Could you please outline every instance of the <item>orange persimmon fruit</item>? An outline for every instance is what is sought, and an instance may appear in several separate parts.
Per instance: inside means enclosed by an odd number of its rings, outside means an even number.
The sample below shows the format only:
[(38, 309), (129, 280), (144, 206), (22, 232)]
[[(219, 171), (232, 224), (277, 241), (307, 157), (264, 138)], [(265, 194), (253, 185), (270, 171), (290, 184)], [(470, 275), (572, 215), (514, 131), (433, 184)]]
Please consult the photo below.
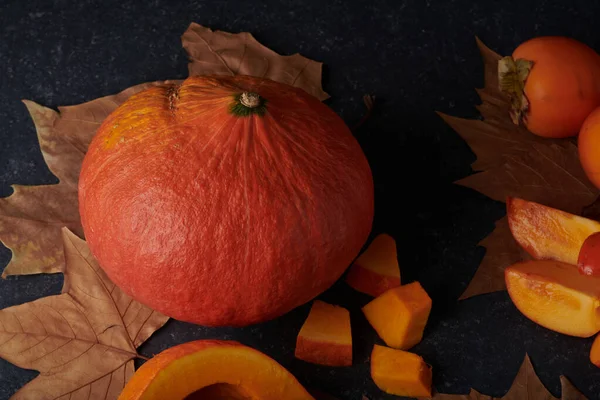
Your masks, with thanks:
[(371, 355), (371, 376), (376, 385), (382, 390), (387, 393), (399, 396), (414, 397), (431, 397), (432, 375), (432, 368), (419, 356), (409, 352), (388, 348), (383, 346), (375, 345)]
[(84, 233), (92, 252), (111, 280), (136, 300), (175, 319), (211, 326), (243, 326), (275, 318), (312, 299), (332, 285), (343, 273), (358, 254), (370, 232), (374, 208), (374, 195), (371, 171), (362, 149), (342, 119), (319, 100), (301, 89), (264, 79), (247, 76), (219, 77), (198, 76), (186, 79), (183, 83), (158, 86), (132, 96), (105, 119), (91, 143), (83, 162), (79, 183), (79, 206)]
[(214, 399), (247, 400), (253, 399), (270, 400), (314, 400), (292, 374), (270, 357), (256, 350), (233, 341), (199, 340), (169, 348), (149, 360), (139, 368), (125, 387), (118, 399), (123, 400), (167, 400), (201, 399), (210, 400)]
[(600, 232), (600, 222), (572, 214), (537, 203), (518, 198), (508, 197), (506, 202), (509, 227), (514, 238), (520, 246), (536, 259), (546, 259), (559, 261), (574, 265), (578, 263), (578, 259), (582, 246), (587, 238), (594, 233)]
[(511, 299), (520, 312), (536, 323), (551, 330), (568, 335), (580, 337), (590, 337), (600, 331), (600, 314), (598, 310), (600, 306), (600, 278), (580, 274), (576, 266), (553, 260), (534, 260), (517, 263), (505, 269), (505, 279), (507, 290)]
[(352, 340), (350, 318), (349, 312), (344, 308), (316, 300), (313, 304), (309, 314), (298, 335), (295, 352), (295, 357), (304, 361), (327, 366), (352, 366)]
[(578, 139), (578, 147), (580, 162), (588, 178), (596, 187), (600, 188), (600, 108), (597, 108), (587, 117), (581, 129)]
[(590, 357), (589, 357), (592, 364), (597, 365), (595, 366), (600, 367), (600, 335), (597, 335), (594, 340), (590, 351)]
[(426, 324), (428, 320), (432, 305), (431, 299), (418, 281), (413, 283), (391, 289), (379, 296), (363, 307), (363, 312), (368, 321), (388, 346), (400, 349), (409, 349), (421, 341)]
[(371, 243), (368, 247), (357, 259), (350, 268), (346, 278), (347, 284), (357, 291), (376, 297), (388, 290), (392, 288), (400, 286), (401, 282), (400, 277), (400, 271), (397, 258), (396, 242), (392, 237), (386, 234), (379, 234)]
[(578, 263), (579, 272), (584, 275), (600, 277), (600, 232), (596, 232), (588, 237), (584, 242), (579, 252)]
[(511, 97), (511, 117), (515, 123), (523, 122), (529, 131), (539, 136), (551, 138), (562, 138), (577, 135), (585, 119), (600, 103), (600, 55), (586, 45), (573, 39), (562, 37), (538, 37), (525, 42), (516, 48), (511, 57), (504, 57), (499, 64), (499, 74), (500, 88)]

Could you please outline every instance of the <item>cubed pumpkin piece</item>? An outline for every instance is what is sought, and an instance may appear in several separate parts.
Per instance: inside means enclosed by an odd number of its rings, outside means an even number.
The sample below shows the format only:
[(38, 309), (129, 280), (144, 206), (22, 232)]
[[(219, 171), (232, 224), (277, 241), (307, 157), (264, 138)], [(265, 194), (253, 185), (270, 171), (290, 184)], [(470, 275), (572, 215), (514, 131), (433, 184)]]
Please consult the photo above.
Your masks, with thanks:
[(296, 358), (312, 363), (329, 366), (352, 366), (352, 341), (350, 319), (349, 312), (345, 308), (333, 305), (317, 300), (313, 304), (308, 317), (302, 327), (297, 338), (295, 353)]
[(430, 366), (426, 364), (422, 357), (412, 353), (400, 350), (391, 349), (383, 346), (375, 345), (371, 357), (371, 375), (373, 380), (378, 387), (386, 393), (399, 396), (414, 397), (431, 397), (432, 375), (432, 371)]
[(346, 277), (346, 282), (354, 289), (360, 292), (376, 297), (390, 289), (400, 286), (400, 271), (397, 259), (397, 253), (395, 240), (390, 236), (386, 234), (379, 234), (369, 246), (366, 251), (359, 256), (351, 267)]
[(594, 340), (594, 341), (591, 348), (590, 355), (590, 361), (595, 365), (600, 368), (600, 335), (598, 335)]
[(431, 310), (432, 301), (418, 281), (410, 284), (389, 290), (363, 307), (363, 312), (369, 322), (388, 346), (400, 349), (408, 349), (420, 342)]

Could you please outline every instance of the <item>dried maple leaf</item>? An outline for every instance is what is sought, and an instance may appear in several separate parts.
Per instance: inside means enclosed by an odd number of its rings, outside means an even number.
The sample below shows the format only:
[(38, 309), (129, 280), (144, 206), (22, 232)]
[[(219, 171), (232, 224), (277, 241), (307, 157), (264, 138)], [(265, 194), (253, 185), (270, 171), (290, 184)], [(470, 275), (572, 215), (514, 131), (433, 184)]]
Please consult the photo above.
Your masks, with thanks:
[(509, 228), (507, 216), (496, 222), (495, 230), (478, 244), (486, 248), (486, 253), (479, 267), (467, 288), (461, 296), (461, 299), (471, 297), (478, 294), (504, 290), (505, 288), (504, 271), (505, 267), (530, 257), (516, 242), (513, 238)]
[(485, 83), (484, 88), (477, 90), (482, 102), (477, 108), (483, 117), (483, 121), (476, 119), (466, 119), (450, 116), (442, 113), (438, 113), (470, 146), (477, 158), (471, 167), (476, 171), (487, 170), (502, 165), (509, 157), (527, 154), (533, 144), (546, 144), (560, 141), (542, 138), (532, 134), (522, 126), (517, 126), (511, 121), (509, 113), (511, 107), (508, 97), (499, 91), (498, 74), (498, 62), (502, 57), (491, 50), (477, 38), (477, 44), (480, 50), (484, 64), (484, 73)]
[(107, 115), (131, 95), (158, 83), (148, 83), (131, 87), (116, 95), (104, 97), (76, 106), (59, 107), (59, 113), (30, 101), (24, 101), (35, 125), (42, 154), (50, 170), (59, 180), (59, 184), (32, 186), (13, 185), (14, 192), (11, 196), (0, 199), (0, 240), (14, 253), (2, 276), (27, 274), (61, 272), (64, 266), (63, 248), (60, 230), (64, 225), (80, 236), (83, 235), (79, 217), (77, 194), (78, 177), (82, 161), (88, 146), (97, 128)]
[[(472, 120), (453, 117), (443, 114), (439, 114), (470, 146), (477, 158), (472, 167), (479, 172), (458, 181), (458, 184), (474, 189), (498, 201), (505, 201), (507, 196), (520, 197), (577, 214), (597, 197), (598, 191), (588, 180), (579, 162), (577, 148), (570, 140), (552, 140), (539, 137), (530, 133), (524, 128), (513, 123), (510, 117), (510, 100), (500, 91), (498, 83), (498, 62), (501, 57), (477, 40), (485, 66), (485, 88), (478, 90), (482, 103), (478, 108), (484, 120)], [(503, 272), (506, 267), (522, 259), (523, 253), (510, 234), (506, 220), (500, 220), (496, 226), (496, 230), (480, 243), (486, 248), (486, 253), (474, 277), (461, 297), (462, 299), (481, 294), (505, 289)]]
[[(83, 234), (79, 218), (77, 195), (77, 183), (82, 160), (93, 135), (106, 116), (133, 94), (164, 81), (138, 85), (125, 90), (118, 94), (101, 98), (75, 106), (59, 107), (59, 113), (30, 101), (24, 101), (35, 124), (42, 154), (51, 171), (58, 177), (59, 183), (55, 185), (29, 186), (15, 185), (13, 195), (0, 199), (0, 239), (12, 252), (12, 259), (1, 276), (60, 272), (64, 266), (60, 230), (64, 225), (80, 236)], [(321, 64), (298, 55), (281, 56), (261, 45), (248, 33), (231, 34), (224, 32), (213, 32), (209, 29), (193, 23), (182, 36), (183, 44), (191, 60), (189, 69), (191, 75), (228, 74), (244, 74), (265, 77), (301, 88), (321, 99), (329, 96), (321, 89)]]
[(579, 213), (598, 196), (598, 191), (587, 178), (579, 162), (577, 146), (569, 142), (562, 144), (533, 144), (529, 153), (515, 157), (511, 157), (501, 166), (471, 175), (457, 182), (461, 185), (472, 188), (495, 200), (504, 201), (507, 196), (520, 197), (570, 212)]
[(32, 302), (0, 310), (0, 357), (20, 367), (39, 371), (40, 375), (19, 390), (11, 399), (18, 400), (32, 399), (39, 400), (80, 398), (109, 400), (116, 399), (134, 370), (133, 359), (139, 357), (135, 349), (167, 321), (167, 317), (131, 299), (110, 281), (92, 256), (86, 243), (64, 227), (62, 233), (66, 263), (62, 294), (43, 298)]
[[(533, 144), (530, 152), (518, 157), (511, 157), (501, 166), (472, 175), (456, 183), (472, 188), (498, 201), (504, 201), (507, 196), (520, 197), (577, 214), (597, 196), (597, 189), (587, 180), (579, 162), (575, 145), (568, 143), (547, 145)], [(478, 269), (461, 298), (468, 298), (476, 295), (505, 289), (504, 270), (507, 267), (530, 256), (513, 240), (506, 217), (496, 222), (496, 229), (478, 244), (486, 247), (486, 253)]]
[[(484, 395), (472, 389), (468, 395), (435, 394), (432, 400), (558, 400), (548, 392), (537, 376), (531, 363), (529, 356), (527, 354), (512, 385), (507, 394), (500, 398)], [(566, 378), (561, 376), (562, 395), (561, 400), (587, 400)]]
[(248, 31), (236, 34), (219, 31), (214, 31), (193, 22), (182, 36), (183, 46), (189, 55), (190, 61), (188, 67), (190, 76), (199, 75), (248, 75), (266, 78), (293, 86), (301, 88), (321, 100), (329, 98), (328, 94), (323, 91), (321, 84), (322, 63), (314, 61), (297, 54), (289, 56), (282, 56), (262, 45)]
[(562, 391), (561, 400), (588, 400), (577, 388), (575, 388), (567, 378), (563, 376), (560, 377)]

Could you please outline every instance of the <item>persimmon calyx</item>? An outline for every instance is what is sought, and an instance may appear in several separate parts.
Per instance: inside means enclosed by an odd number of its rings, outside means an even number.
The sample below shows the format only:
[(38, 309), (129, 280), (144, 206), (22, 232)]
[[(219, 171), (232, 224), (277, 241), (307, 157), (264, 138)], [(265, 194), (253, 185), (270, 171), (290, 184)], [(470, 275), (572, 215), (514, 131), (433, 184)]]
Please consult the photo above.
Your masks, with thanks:
[(510, 56), (505, 56), (498, 63), (498, 71), (499, 87), (500, 91), (508, 95), (511, 103), (510, 116), (514, 124), (517, 125), (526, 118), (526, 114), (529, 108), (529, 102), (524, 90), (527, 79), (534, 64), (533, 62), (525, 59), (514, 59)]

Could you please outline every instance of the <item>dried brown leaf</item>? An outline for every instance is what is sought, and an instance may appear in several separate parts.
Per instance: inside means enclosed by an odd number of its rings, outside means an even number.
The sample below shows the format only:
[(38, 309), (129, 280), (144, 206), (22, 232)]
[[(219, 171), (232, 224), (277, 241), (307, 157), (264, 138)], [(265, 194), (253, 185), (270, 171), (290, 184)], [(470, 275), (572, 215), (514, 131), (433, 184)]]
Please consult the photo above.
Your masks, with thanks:
[[(12, 252), (12, 259), (1, 276), (61, 272), (64, 266), (60, 229), (65, 226), (82, 237), (77, 198), (77, 183), (82, 160), (93, 135), (106, 116), (133, 94), (163, 82), (153, 82), (131, 87), (118, 94), (104, 97), (79, 105), (59, 108), (59, 113), (30, 101), (24, 101), (35, 124), (42, 154), (51, 171), (58, 177), (59, 183), (55, 185), (29, 186), (14, 185), (14, 194), (6, 198), (0, 198), (0, 239)], [(231, 34), (226, 32), (214, 32), (197, 24), (192, 24), (181, 38), (190, 58), (190, 75), (225, 74), (242, 74), (265, 77), (302, 88), (322, 100), (329, 96), (321, 89), (321, 64), (298, 55), (281, 56), (260, 44), (248, 33)]]
[(502, 58), (484, 45), (478, 38), (477, 43), (483, 59), (485, 71), (485, 86), (477, 91), (483, 103), (477, 107), (484, 120), (459, 118), (440, 113), (441, 117), (467, 142), (477, 157), (476, 161), (472, 164), (472, 168), (477, 171), (486, 170), (500, 166), (512, 156), (526, 155), (530, 150), (533, 144), (544, 144), (560, 142), (541, 138), (528, 132), (524, 127), (514, 125), (509, 116), (510, 104), (508, 97), (499, 91), (498, 76), (498, 61)]
[[(500, 91), (498, 81), (498, 61), (502, 58), (477, 39), (485, 70), (485, 87), (477, 91), (483, 103), (478, 108), (484, 120), (464, 119), (440, 114), (443, 119), (467, 142), (478, 158), (472, 165), (474, 170), (481, 171), (458, 181), (460, 185), (472, 188), (496, 200), (504, 202), (507, 196), (520, 197), (572, 212), (578, 213), (598, 195), (598, 191), (588, 180), (580, 164), (576, 147), (570, 139), (554, 140), (542, 138), (532, 134), (523, 127), (515, 125), (510, 118), (510, 99)], [(524, 254), (514, 242), (506, 221), (498, 221), (496, 230), (479, 244), (486, 246), (486, 254), (476, 274), (461, 298), (505, 289), (503, 270), (508, 266), (522, 259), (519, 254)]]
[(314, 61), (297, 54), (286, 56), (282, 56), (262, 45), (248, 32), (234, 34), (220, 31), (214, 31), (193, 22), (182, 36), (183, 46), (189, 55), (190, 61), (188, 67), (190, 76), (201, 75), (248, 75), (266, 78), (300, 88), (321, 100), (329, 98), (328, 94), (324, 92), (321, 85), (322, 63)]
[[(507, 196), (520, 197), (571, 212), (578, 213), (597, 197), (597, 189), (587, 180), (579, 162), (575, 145), (568, 143), (543, 145), (533, 144), (530, 152), (519, 157), (512, 157), (501, 166), (469, 176), (456, 183), (472, 188), (498, 201), (504, 201)], [(473, 278), (460, 299), (465, 299), (476, 295), (505, 289), (504, 268), (529, 257), (517, 244), (511, 235), (506, 218), (496, 222), (496, 229), (479, 244), (486, 248), (486, 254)]]
[(493, 232), (481, 241), (479, 245), (486, 248), (486, 253), (479, 267), (464, 293), (462, 294), (460, 299), (465, 299), (480, 294), (503, 290), (505, 289), (504, 271), (505, 267), (530, 257), (516, 242), (511, 235), (507, 217), (504, 217), (496, 222), (496, 226)]
[(81, 237), (83, 233), (80, 223), (77, 196), (78, 177), (82, 161), (88, 146), (97, 128), (108, 114), (133, 94), (161, 82), (137, 85), (112, 96), (108, 96), (75, 106), (59, 107), (59, 112), (39, 105), (31, 101), (24, 101), (35, 125), (42, 154), (50, 170), (59, 180), (59, 184), (34, 186), (13, 185), (14, 193), (8, 197), (0, 199), (0, 239), (11, 251), (14, 255), (1, 276), (61, 272), (64, 266), (63, 246), (60, 231), (62, 227), (67, 227)]
[[(500, 398), (484, 395), (472, 389), (468, 395), (435, 394), (432, 400), (558, 400), (549, 393), (537, 376), (528, 355), (527, 354), (511, 387), (506, 395)], [(561, 377), (562, 393), (562, 400), (587, 400), (577, 389), (576, 390), (566, 378)]]
[(566, 377), (562, 376), (560, 377), (562, 392), (561, 400), (588, 400), (577, 388), (575, 388), (572, 384)]
[(0, 357), (22, 368), (40, 371), (40, 375), (19, 390), (11, 399), (18, 400), (46, 400), (78, 398), (110, 400), (116, 399), (134, 370), (133, 359), (137, 357), (136, 348), (167, 321), (167, 317), (133, 300), (112, 283), (98, 265), (85, 242), (64, 227), (62, 233), (66, 263), (62, 294), (43, 298), (32, 302), (0, 310)]
[(598, 196), (598, 191), (587, 178), (580, 164), (577, 147), (571, 143), (567, 142), (561, 145), (557, 144), (546, 145), (534, 144), (528, 153), (518, 157), (511, 157), (501, 166), (471, 175), (456, 182), (461, 185), (472, 188), (495, 200), (504, 201), (507, 196), (520, 197), (570, 212), (579, 213)]

